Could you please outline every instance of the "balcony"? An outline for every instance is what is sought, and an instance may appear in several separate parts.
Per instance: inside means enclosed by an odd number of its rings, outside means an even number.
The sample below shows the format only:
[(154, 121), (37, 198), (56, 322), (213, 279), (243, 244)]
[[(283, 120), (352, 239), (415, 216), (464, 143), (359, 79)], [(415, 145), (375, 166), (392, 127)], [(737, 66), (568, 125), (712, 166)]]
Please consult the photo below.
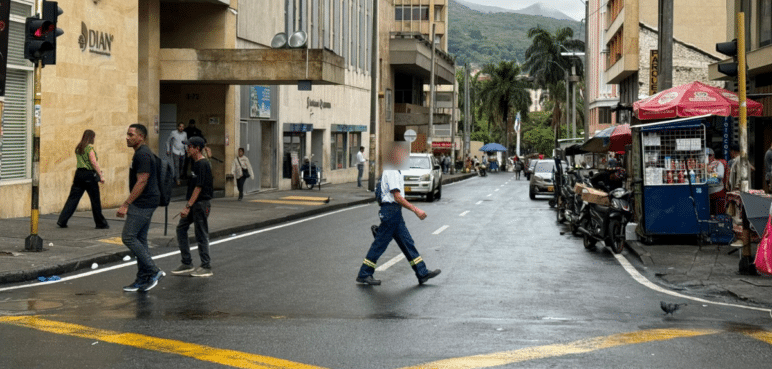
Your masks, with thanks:
[[(392, 35), (389, 45), (390, 63), (396, 72), (413, 75), (423, 79), (427, 84), (430, 79), (432, 47), (430, 42), (418, 34), (408, 34), (398, 33)], [(435, 62), (435, 83), (441, 85), (453, 85), (455, 76), (454, 63), (453, 58), (436, 47)]]
[(311, 85), (339, 85), (344, 83), (344, 59), (328, 50), (312, 49), (308, 50), (304, 49), (169, 49), (161, 48), (160, 53), (160, 80), (164, 82), (257, 85), (289, 85), (296, 84), (300, 81), (311, 81)]
[[(429, 108), (424, 106), (409, 104), (394, 104), (394, 124), (400, 126), (420, 126), (429, 124)], [(438, 125), (448, 125), (450, 122), (450, 115), (435, 113), (434, 115), (433, 124)]]

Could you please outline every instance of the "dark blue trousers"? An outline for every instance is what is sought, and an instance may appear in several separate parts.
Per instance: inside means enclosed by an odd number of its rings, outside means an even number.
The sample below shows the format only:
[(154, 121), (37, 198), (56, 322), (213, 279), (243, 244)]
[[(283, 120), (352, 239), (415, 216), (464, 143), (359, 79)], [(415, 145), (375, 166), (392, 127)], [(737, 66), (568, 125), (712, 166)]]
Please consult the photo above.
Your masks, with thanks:
[(385, 203), (380, 207), (379, 216), (381, 221), (375, 238), (360, 269), (358, 277), (363, 278), (373, 275), (375, 270), (377, 261), (384, 252), (393, 238), (409, 262), (419, 279), (429, 273), (423, 260), (415, 247), (414, 242), (405, 224), (402, 214), (402, 209), (401, 205), (392, 203)]

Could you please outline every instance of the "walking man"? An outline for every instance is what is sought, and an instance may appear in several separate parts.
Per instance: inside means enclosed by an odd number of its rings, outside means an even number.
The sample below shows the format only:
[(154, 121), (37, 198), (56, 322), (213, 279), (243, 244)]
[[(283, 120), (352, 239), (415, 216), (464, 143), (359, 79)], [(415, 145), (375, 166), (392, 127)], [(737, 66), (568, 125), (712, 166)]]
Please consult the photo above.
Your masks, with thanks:
[(365, 147), (360, 145), (360, 149), (356, 156), (357, 158), (357, 164), (358, 174), (357, 183), (357, 187), (362, 187), (362, 179), (364, 167), (365, 159), (363, 154), (365, 149)]
[(136, 256), (138, 271), (135, 281), (131, 284), (122, 288), (125, 292), (148, 291), (157, 285), (158, 281), (165, 276), (164, 272), (157, 267), (149, 254), (147, 236), (152, 216), (160, 201), (160, 194), (156, 169), (155, 156), (146, 144), (147, 129), (144, 125), (136, 123), (129, 126), (126, 139), (127, 146), (133, 148), (135, 152), (130, 166), (129, 177), (130, 194), (117, 211), (117, 217), (126, 219), (122, 233), (122, 241), (132, 252)]
[[(213, 177), (209, 161), (205, 159), (202, 153), (205, 143), (202, 137), (194, 137), (185, 142), (187, 154), (192, 162), (191, 177), (188, 182), (188, 187), (186, 195), (187, 202), (180, 214), (180, 220), (177, 227), (177, 240), (182, 260), (181, 265), (171, 272), (176, 275), (189, 274), (194, 277), (208, 277), (214, 275), (211, 269), (209, 251), (208, 218), (210, 210), (210, 201), (213, 197)], [(194, 231), (201, 263), (200, 267), (193, 269), (192, 260), (188, 238), (188, 231), (192, 223), (194, 227)]]
[(407, 147), (394, 145), (388, 151), (387, 166), (382, 175), (381, 188), (383, 195), (383, 201), (379, 213), (381, 221), (376, 232), (375, 238), (360, 269), (356, 282), (370, 285), (380, 285), (381, 281), (373, 278), (377, 261), (384, 252), (392, 239), (394, 239), (414, 270), (419, 283), (422, 284), (441, 273), (440, 269), (429, 271), (415, 247), (414, 242), (406, 226), (401, 210), (403, 206), (413, 212), (419, 219), (424, 220), (427, 216), (424, 211), (414, 206), (403, 197), (404, 189), (404, 178), (398, 169), (410, 154)]

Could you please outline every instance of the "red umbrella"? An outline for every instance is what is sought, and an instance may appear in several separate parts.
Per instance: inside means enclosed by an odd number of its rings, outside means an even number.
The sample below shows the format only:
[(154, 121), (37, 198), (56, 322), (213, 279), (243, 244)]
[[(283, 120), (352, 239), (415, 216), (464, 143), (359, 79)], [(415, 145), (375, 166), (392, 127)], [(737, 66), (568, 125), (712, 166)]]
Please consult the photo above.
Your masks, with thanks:
[[(718, 116), (732, 116), (737, 117), (739, 113), (739, 99), (736, 93), (696, 81), (668, 89), (658, 93), (648, 98), (633, 103), (633, 109), (639, 120), (670, 119), (674, 118), (699, 116), (708, 114)], [(747, 116), (761, 116), (763, 108), (761, 103), (747, 99)]]

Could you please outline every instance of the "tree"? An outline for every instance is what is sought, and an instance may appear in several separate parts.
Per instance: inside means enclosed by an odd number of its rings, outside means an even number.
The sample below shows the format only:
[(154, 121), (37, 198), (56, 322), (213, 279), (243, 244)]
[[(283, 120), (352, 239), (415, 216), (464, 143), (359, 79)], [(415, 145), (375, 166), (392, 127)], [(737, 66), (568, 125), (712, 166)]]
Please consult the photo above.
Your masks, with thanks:
[(514, 61), (502, 61), (497, 65), (489, 64), (484, 66), (482, 73), (487, 75), (489, 79), (482, 81), (479, 91), (480, 110), (478, 110), (478, 117), (485, 116), (491, 124), (489, 126), (489, 136), (493, 138), (504, 139), (506, 143), (505, 147), (509, 148), (509, 134), (511, 130), (507, 123), (509, 117), (518, 112), (523, 116), (527, 115), (531, 100), (528, 90), (530, 85), (521, 75), (521, 67)]

